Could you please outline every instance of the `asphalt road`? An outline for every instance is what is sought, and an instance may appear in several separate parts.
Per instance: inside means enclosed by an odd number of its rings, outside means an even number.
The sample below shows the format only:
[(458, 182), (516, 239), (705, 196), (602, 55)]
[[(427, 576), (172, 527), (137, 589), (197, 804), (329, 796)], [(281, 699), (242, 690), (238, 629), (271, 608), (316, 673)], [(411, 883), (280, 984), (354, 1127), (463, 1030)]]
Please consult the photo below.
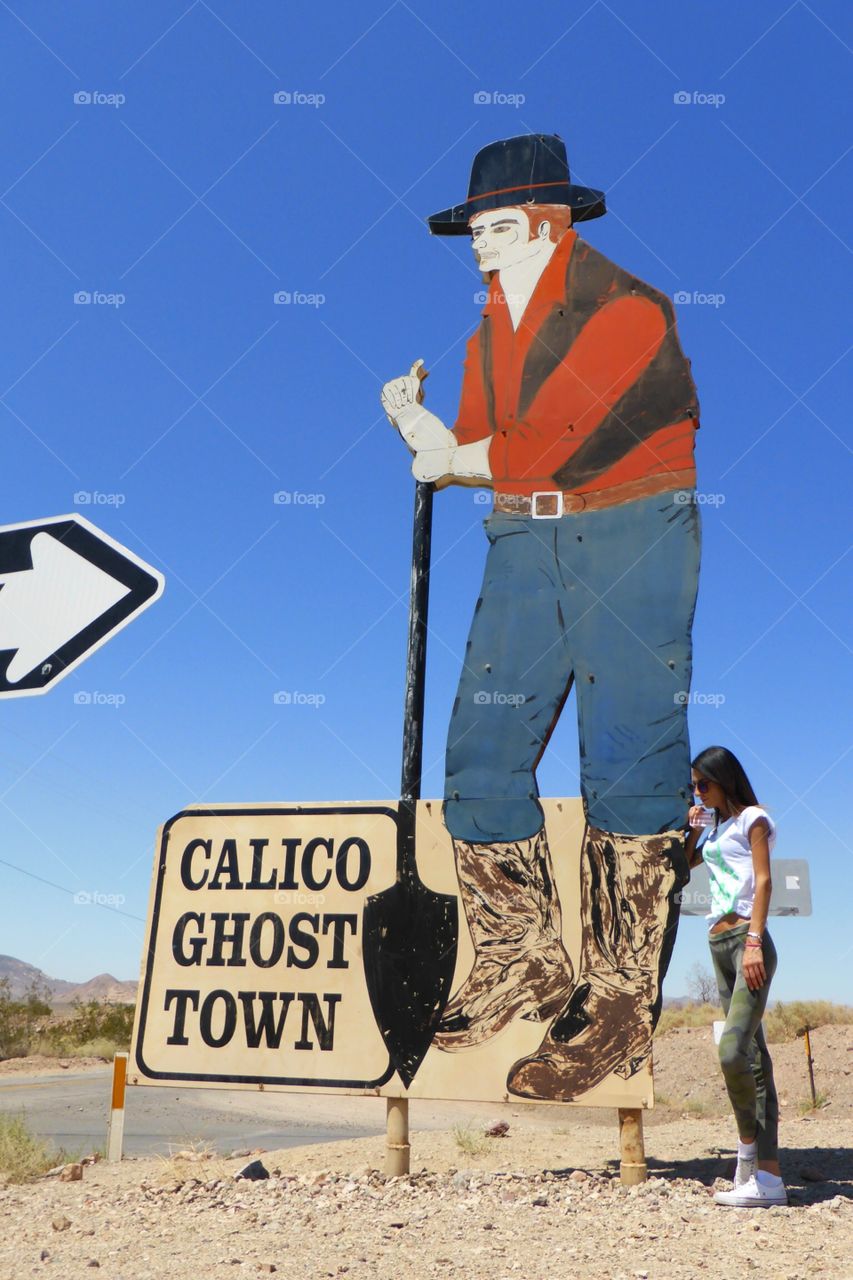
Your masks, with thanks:
[[(153, 1087), (127, 1089), (124, 1146), (126, 1155), (165, 1154), (201, 1141), (222, 1154), (246, 1148), (274, 1149), (361, 1137), (385, 1132), (383, 1099), (336, 1098), (336, 1116), (300, 1115), (300, 1096), (294, 1094)], [(105, 1144), (111, 1092), (111, 1067), (82, 1074), (61, 1073), (36, 1077), (0, 1077), (0, 1113), (25, 1115), (31, 1131), (74, 1154), (84, 1154)], [(348, 1123), (340, 1122), (342, 1109)]]

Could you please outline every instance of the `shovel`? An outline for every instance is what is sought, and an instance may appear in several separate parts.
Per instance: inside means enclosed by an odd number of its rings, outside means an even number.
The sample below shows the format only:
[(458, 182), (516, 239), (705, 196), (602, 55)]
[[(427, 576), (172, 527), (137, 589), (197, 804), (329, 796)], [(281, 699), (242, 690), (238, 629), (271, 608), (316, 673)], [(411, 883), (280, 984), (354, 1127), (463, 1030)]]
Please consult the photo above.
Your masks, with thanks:
[(458, 923), (456, 896), (433, 892), (422, 883), (417, 868), (415, 846), (416, 803), (420, 796), (422, 757), (425, 670), (433, 485), (417, 482), (415, 497), (401, 782), (401, 801), (398, 813), (396, 884), (366, 900), (363, 917), (363, 956), (367, 988), (374, 1016), (393, 1065), (408, 1089), (429, 1048), (448, 999), (456, 962)]

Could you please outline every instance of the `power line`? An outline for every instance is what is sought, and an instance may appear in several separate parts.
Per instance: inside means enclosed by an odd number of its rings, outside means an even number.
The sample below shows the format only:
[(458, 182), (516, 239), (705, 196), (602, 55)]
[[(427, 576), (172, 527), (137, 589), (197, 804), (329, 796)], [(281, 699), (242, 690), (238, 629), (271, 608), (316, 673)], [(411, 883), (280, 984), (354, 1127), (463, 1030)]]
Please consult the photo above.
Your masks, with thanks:
[[(39, 876), (17, 865), (0, 858), (0, 863), (28, 877), (71, 896), (76, 897), (75, 891)], [(88, 905), (94, 905), (144, 924), (146, 920), (124, 911), (117, 907), (93, 899)]]

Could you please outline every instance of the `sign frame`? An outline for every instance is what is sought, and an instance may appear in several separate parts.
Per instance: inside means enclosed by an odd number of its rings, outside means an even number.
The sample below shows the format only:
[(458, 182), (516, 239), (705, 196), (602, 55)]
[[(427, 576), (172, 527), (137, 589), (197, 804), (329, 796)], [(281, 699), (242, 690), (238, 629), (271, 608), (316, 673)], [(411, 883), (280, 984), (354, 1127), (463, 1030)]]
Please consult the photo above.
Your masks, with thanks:
[[(327, 1080), (302, 1077), (266, 1077), (260, 1081), (257, 1076), (156, 1071), (147, 1065), (141, 1054), (147, 1020), (155, 957), (155, 950), (149, 946), (145, 957), (138, 1008), (132, 1043), (132, 1066), (144, 1076), (140, 1084), (155, 1080), (193, 1083), (213, 1087), (227, 1088), (229, 1084), (244, 1086), (340, 1091), (376, 1093), (394, 1077), (395, 1069), (389, 1053), (387, 1067), (380, 1076), (372, 1080)], [(160, 915), (169, 838), (173, 825), (186, 817), (217, 818), (293, 816), (340, 816), (355, 811), (367, 817), (387, 817), (392, 819), (396, 830), (399, 825), (399, 813), (396, 809), (376, 804), (360, 805), (356, 802), (336, 807), (319, 804), (246, 805), (188, 808), (180, 811), (163, 825), (150, 915), (150, 940), (156, 940)]]
[[(21, 572), (34, 572), (31, 544), (40, 533), (49, 534), (67, 549), (127, 589), (123, 597), (40, 661), (18, 681), (7, 681), (6, 672), (17, 649), (0, 649), (0, 654), (11, 654), (0, 672), (0, 698), (33, 696), (47, 693), (162, 595), (165, 585), (165, 577), (125, 546), (80, 514), (74, 513), (0, 526), (0, 583)], [(0, 585), (0, 615), (2, 619), (4, 588)]]

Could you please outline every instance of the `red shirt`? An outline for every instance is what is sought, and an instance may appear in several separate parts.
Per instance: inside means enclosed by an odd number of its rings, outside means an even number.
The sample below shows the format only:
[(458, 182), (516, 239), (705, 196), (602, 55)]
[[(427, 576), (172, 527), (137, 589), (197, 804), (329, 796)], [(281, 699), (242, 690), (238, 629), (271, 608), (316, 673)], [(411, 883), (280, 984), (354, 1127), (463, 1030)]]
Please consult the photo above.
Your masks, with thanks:
[[(490, 320), (491, 362), (494, 432), (490, 421), (481, 350), (482, 325), (468, 342), (459, 412), (453, 431), (460, 445), (493, 436), (489, 456), (495, 492), (526, 494), (558, 487), (553, 476), (591, 436), (654, 360), (667, 334), (668, 322), (662, 305), (649, 296), (636, 296), (611, 284), (612, 298), (602, 297), (560, 361), (545, 375), (522, 417), (517, 416), (525, 363), (535, 342), (540, 341), (542, 325), (559, 306), (572, 307), (566, 288), (566, 272), (578, 236), (571, 230), (563, 235), (537, 284), (515, 331), (496, 274), (493, 278), (483, 316)], [(694, 472), (693, 450), (696, 419), (686, 416), (641, 438), (611, 465), (573, 490), (582, 493), (669, 472)], [(533, 352), (547, 363), (547, 352)]]

